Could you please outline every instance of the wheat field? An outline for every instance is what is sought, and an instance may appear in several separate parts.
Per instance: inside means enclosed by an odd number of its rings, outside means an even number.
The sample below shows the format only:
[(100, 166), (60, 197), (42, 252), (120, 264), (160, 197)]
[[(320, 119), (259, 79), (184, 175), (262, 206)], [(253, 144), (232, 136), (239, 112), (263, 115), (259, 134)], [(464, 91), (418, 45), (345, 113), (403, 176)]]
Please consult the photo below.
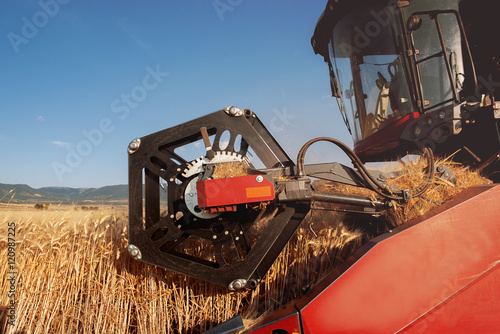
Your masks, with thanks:
[[(129, 255), (127, 249), (127, 208), (102, 208), (97, 211), (76, 211), (71, 206), (41, 210), (7, 204), (0, 207), (0, 274), (1, 280), (0, 309), (0, 333), (201, 333), (241, 313), (247, 329), (271, 311), (300, 296), (304, 288), (314, 283), (344, 261), (368, 239), (376, 234), (352, 223), (345, 213), (315, 210), (310, 213), (269, 271), (264, 280), (255, 290), (236, 292), (134, 260)], [(426, 193), (424, 198), (413, 199), (407, 206), (396, 205), (384, 218), (388, 225), (399, 225), (448, 200), (468, 186), (489, 183), (476, 173), (442, 160), (452, 168), (458, 180), (457, 184), (436, 180)], [(8, 241), (8, 226), (15, 222), (15, 264), (17, 275), (15, 291), (15, 323), (10, 322), (8, 306), (11, 300), (6, 292), (9, 288)], [(421, 181), (423, 174), (421, 165), (409, 163), (407, 174), (393, 181), (401, 187), (408, 187)], [(365, 190), (325, 183), (318, 186), (322, 190), (373, 196)]]
[[(134, 260), (129, 256), (127, 249), (127, 229), (126, 210), (103, 210), (91, 213), (71, 210), (53, 211), (18, 210), (6, 207), (0, 211), (0, 277), (7, 277), (9, 270), (7, 264), (7, 226), (9, 222), (16, 222), (16, 268), (17, 274), (15, 327), (9, 324), (7, 314), (8, 297), (6, 293), (0, 294), (1, 318), (1, 331), (7, 333), (200, 333), (240, 313), (249, 325), (267, 311), (274, 309), (299, 295), (302, 288), (313, 281), (319, 273), (325, 272), (338, 259), (347, 257), (361, 239), (361, 232), (351, 231), (340, 225), (319, 229), (317, 238), (310, 233), (307, 226), (302, 226), (271, 269), (263, 283), (255, 290), (236, 293), (214, 285)], [(8, 291), (7, 281), (2, 279), (1, 291)]]

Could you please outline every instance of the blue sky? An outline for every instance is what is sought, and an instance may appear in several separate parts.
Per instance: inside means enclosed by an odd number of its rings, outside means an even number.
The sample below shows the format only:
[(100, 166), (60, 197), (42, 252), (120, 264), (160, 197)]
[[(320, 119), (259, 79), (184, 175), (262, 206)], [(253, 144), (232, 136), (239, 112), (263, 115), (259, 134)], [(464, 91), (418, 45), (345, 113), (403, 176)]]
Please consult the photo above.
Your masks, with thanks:
[[(127, 183), (127, 146), (131, 140), (193, 119), (231, 105), (251, 109), (261, 118), (291, 157), (295, 157), (302, 144), (313, 137), (328, 136), (342, 140), (352, 147), (352, 142), (330, 93), (327, 67), (320, 56), (314, 54), (309, 42), (316, 23), (326, 4), (326, 0), (266, 0), (121, 1), (45, 0), (37, 1), (3, 0), (0, 16), (2, 62), (0, 66), (1, 115), (0, 138), (0, 183), (24, 183), (36, 188), (47, 186), (92, 187)], [(308, 156), (307, 162), (332, 161), (347, 162), (337, 149), (319, 144)], [(76, 159), (72, 152), (83, 152)]]

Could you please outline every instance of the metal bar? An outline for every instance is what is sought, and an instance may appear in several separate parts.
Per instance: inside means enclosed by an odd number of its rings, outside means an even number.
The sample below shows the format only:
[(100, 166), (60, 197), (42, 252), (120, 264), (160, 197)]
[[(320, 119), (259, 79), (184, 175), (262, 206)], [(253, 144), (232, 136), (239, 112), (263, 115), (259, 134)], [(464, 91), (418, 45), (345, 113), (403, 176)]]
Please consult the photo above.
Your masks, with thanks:
[[(272, 225), (276, 225), (281, 226), (282, 231), (262, 258), (256, 269), (256, 272), (261, 279), (272, 265), (281, 252), (283, 248), (288, 242), (309, 211), (310, 209), (309, 204), (296, 205), (293, 207), (283, 206), (284, 209), (282, 213), (278, 214), (270, 223)], [(257, 243), (254, 248), (254, 249), (258, 248)]]
[(420, 66), (418, 62), (417, 56), (415, 48), (415, 43), (414, 38), (412, 33), (411, 36), (411, 40), (413, 52), (414, 69), (415, 73), (414, 73), (417, 79), (418, 87), (418, 95), (420, 104), (418, 106), (420, 114), (424, 113), (425, 105), (425, 99), (421, 73)]
[(324, 163), (322, 164), (314, 164), (304, 165), (304, 169), (307, 176), (309, 176), (331, 181), (354, 186), (360, 187), (364, 187), (364, 182), (355, 170), (339, 163)]
[[(419, 89), (419, 83), (420, 83), (415, 62), (416, 60), (416, 52), (415, 47), (413, 41), (413, 35), (409, 33), (406, 24), (406, 20), (403, 11), (402, 7), (399, 8), (399, 18), (400, 22), (399, 27), (402, 32), (401, 36), (403, 48), (402, 53), (407, 56), (403, 58), (405, 65), (404, 68), (406, 73), (405, 77), (408, 88), (409, 87), (413, 105), (417, 111), (421, 114), (423, 113), (423, 100), (422, 93)], [(410, 54), (408, 51), (411, 51), (411, 56)]]
[(452, 89), (454, 98), (457, 103), (459, 102), (458, 93), (455, 85), (455, 81), (453, 79), (453, 74), (450, 62), (447, 55), (446, 46), (443, 35), (440, 23), (437, 15), (436, 14), (435, 19), (436, 26), (438, 33), (438, 35), (442, 49), (443, 54), (443, 58), (445, 62), (446, 68), (450, 82), (450, 85)]
[(146, 213), (145, 218), (146, 230), (153, 225), (159, 220), (160, 216), (160, 203), (159, 180), (159, 176), (155, 174), (146, 168), (145, 171), (145, 203)]
[(350, 195), (316, 192), (312, 191), (312, 200), (325, 202), (329, 202), (341, 204), (361, 206), (365, 207), (374, 208), (382, 208), (382, 207), (386, 208), (390, 205), (386, 202), (376, 200), (366, 197), (354, 196)]
[(129, 221), (136, 223), (129, 226), (129, 242), (132, 244), (136, 242), (134, 237), (138, 234), (137, 233), (145, 228), (144, 224), (143, 213), (143, 174), (142, 168), (135, 163), (135, 160), (129, 157)]
[[(251, 124), (252, 128), (258, 135), (262, 139), (262, 143), (267, 147), (267, 150), (263, 150), (262, 155), (264, 151), (272, 153), (275, 161), (275, 165), (269, 165), (266, 161), (262, 161), (266, 166), (267, 168), (286, 167), (292, 166), (294, 165), (291, 159), (285, 151), (284, 151), (276, 140), (265, 126), (260, 120), (254, 112), (248, 111), (249, 113), (248, 122)], [(248, 142), (253, 138), (243, 138)], [(254, 151), (258, 147), (253, 147)], [(256, 152), (258, 154), (260, 153)]]
[(208, 133), (206, 127), (201, 127), (200, 130), (205, 147), (207, 150), (207, 151), (211, 149), (211, 145)]
[(420, 64), (421, 63), (429, 60), (433, 58), (438, 58), (436, 57), (442, 56), (444, 55), (442, 51), (439, 52), (424, 58), (420, 59), (416, 61), (416, 64)]
[(426, 112), (437, 107), (447, 104), (454, 101), (454, 98), (451, 98), (449, 99), (436, 104), (430, 106), (426, 108), (424, 108), (424, 112)]
[(232, 334), (245, 329), (241, 315), (238, 315), (234, 317), (204, 333), (205, 334)]

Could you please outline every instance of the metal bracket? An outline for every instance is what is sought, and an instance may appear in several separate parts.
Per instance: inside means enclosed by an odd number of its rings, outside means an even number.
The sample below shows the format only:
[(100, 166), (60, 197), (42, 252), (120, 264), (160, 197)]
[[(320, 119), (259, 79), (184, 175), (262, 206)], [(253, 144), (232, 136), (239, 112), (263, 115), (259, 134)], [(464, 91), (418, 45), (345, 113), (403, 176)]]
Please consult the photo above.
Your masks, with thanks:
[(495, 103), (493, 103), (494, 118), (496, 119), (500, 119), (500, 101), (495, 101)]
[[(208, 136), (214, 136), (213, 142), (209, 143), (213, 151), (221, 152), (221, 136), (226, 131), (230, 131), (230, 139), (223, 153), (229, 156), (237, 156), (247, 160), (247, 153), (251, 148), (253, 156), (268, 169), (293, 169), (294, 163), (254, 113), (245, 109), (243, 114), (238, 117), (238, 111), (233, 115), (226, 110), (221, 110), (186, 123), (140, 138), (140, 145), (133, 145), (134, 154), (129, 154), (129, 239), (131, 255), (140, 260), (225, 287), (251, 287), (261, 280), (309, 211), (309, 205), (280, 203), (268, 205), (263, 211), (242, 204), (236, 212), (224, 212), (211, 215), (196, 215), (190, 210), (196, 210), (196, 206), (188, 207), (185, 199), (186, 189), (205, 172), (205, 163), (193, 173), (185, 173), (200, 160), (190, 161), (184, 157), (182, 148)], [(161, 188), (165, 183), (167, 191), (167, 208), (165, 213), (160, 200)], [(252, 226), (257, 222), (262, 223), (262, 231), (250, 238)], [(196, 244), (205, 249), (207, 254), (197, 253), (192, 246)], [(264, 213), (269, 217), (265, 223), (260, 220)], [(241, 144), (235, 145), (237, 136), (241, 136)]]
[(456, 177), (453, 172), (449, 167), (442, 165), (437, 165), (439, 166), (435, 166), (435, 176), (443, 180), (448, 181), (456, 185), (457, 181)]
[(238, 315), (213, 328), (208, 331), (207, 331), (203, 334), (233, 334), (245, 329), (245, 328), (241, 315)]

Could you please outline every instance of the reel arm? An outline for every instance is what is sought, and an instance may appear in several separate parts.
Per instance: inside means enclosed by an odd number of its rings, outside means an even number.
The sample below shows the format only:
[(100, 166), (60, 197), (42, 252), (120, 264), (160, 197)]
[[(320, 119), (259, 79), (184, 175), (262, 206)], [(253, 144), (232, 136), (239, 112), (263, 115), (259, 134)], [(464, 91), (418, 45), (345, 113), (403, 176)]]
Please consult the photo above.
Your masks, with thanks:
[[(359, 165), (355, 155), (351, 157), (357, 170), (335, 163), (304, 165), (304, 158), (307, 148), (316, 141), (325, 140), (336, 143), (346, 152), (346, 146), (330, 138), (318, 138), (310, 141), (300, 150), (296, 166), (254, 113), (248, 110), (229, 107), (214, 113), (133, 141), (129, 146), (129, 252), (133, 258), (234, 290), (253, 288), (260, 282), (312, 207), (310, 203), (327, 202), (348, 206), (350, 211), (378, 216), (392, 205), (393, 200), (406, 200), (410, 192), (404, 193), (406, 197), (391, 191), (388, 185)], [(367, 197), (319, 192), (314, 190), (309, 177), (317, 178), (371, 189), (382, 195), (382, 200)], [(214, 169), (236, 163), (246, 165), (245, 176), (213, 178)], [(186, 148), (201, 140), (206, 151), (201, 157), (191, 161), (185, 156)], [(228, 142), (223, 145), (222, 133), (227, 131), (230, 135)], [(255, 169), (254, 162), (263, 165), (265, 169)], [(429, 174), (433, 175), (433, 164), (431, 160)], [(161, 194), (166, 191), (167, 195), (163, 200)], [(426, 189), (425, 183), (418, 190)], [(237, 146), (237, 137), (242, 138)]]

